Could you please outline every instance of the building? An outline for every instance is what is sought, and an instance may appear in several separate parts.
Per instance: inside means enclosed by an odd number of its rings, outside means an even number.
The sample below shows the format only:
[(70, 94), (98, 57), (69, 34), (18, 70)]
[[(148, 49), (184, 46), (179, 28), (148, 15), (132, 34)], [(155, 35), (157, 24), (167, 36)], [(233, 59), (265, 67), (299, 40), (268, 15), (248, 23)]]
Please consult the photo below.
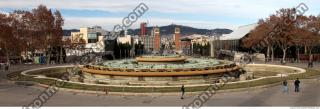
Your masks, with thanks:
[(192, 48), (191, 39), (186, 37), (187, 38), (182, 38), (180, 41), (180, 49), (181, 49), (183, 54), (187, 55), (191, 55), (192, 53)]
[(172, 43), (174, 43), (173, 39), (172, 41), (173, 37), (172, 35), (163, 35), (161, 39), (161, 45), (163, 46), (163, 50), (172, 50), (173, 48), (172, 44), (173, 46), (174, 44)]
[(140, 41), (141, 39), (142, 41), (143, 42), (145, 51), (149, 53), (154, 52), (159, 52), (160, 50), (161, 44), (160, 29), (158, 27), (154, 27), (152, 30), (151, 35), (145, 35), (144, 37), (140, 37)]
[(159, 52), (160, 50), (161, 41), (160, 38), (160, 30), (157, 26), (153, 31), (154, 39), (154, 50)]
[(119, 37), (117, 39), (118, 44), (119, 43), (126, 44), (127, 43), (131, 45), (132, 43), (132, 39), (131, 35), (125, 35), (127, 36)]
[(221, 53), (224, 55), (233, 55), (234, 50), (235, 51), (239, 51), (241, 39), (247, 36), (250, 32), (251, 31), (259, 24), (255, 23), (253, 24), (251, 24), (238, 27), (238, 28), (231, 33), (229, 34), (225, 34), (221, 36), (212, 37), (210, 40), (210, 55), (213, 57), (217, 57), (214, 55), (218, 54), (217, 52)]
[(80, 28), (80, 31), (78, 32), (71, 32), (71, 41), (72, 43), (76, 43), (79, 39), (83, 39), (85, 44), (90, 43), (95, 43), (99, 41), (99, 39), (102, 39), (104, 35), (105, 36), (107, 35), (107, 31), (103, 30), (100, 26), (96, 26), (92, 27), (88, 27)]
[(154, 49), (154, 37), (150, 36), (147, 36), (142, 38), (144, 47), (144, 50), (147, 52), (152, 52)]
[(209, 43), (210, 37), (205, 35), (194, 34), (186, 37), (192, 38), (191, 39), (192, 46), (194, 44), (199, 44), (203, 46)]
[[(192, 38), (191, 39), (191, 48), (192, 54), (203, 55), (207, 54), (206, 53), (206, 51), (210, 52), (209, 51), (208, 49), (207, 51), (205, 47), (208, 46), (210, 37), (205, 35), (194, 34), (186, 37)], [(201, 46), (203, 47), (200, 47)]]
[(174, 35), (175, 49), (176, 51), (180, 51), (181, 50), (180, 47), (180, 29), (181, 28), (177, 27), (176, 26)]
[(244, 37), (246, 37), (250, 32), (251, 31), (259, 24), (255, 23), (253, 24), (251, 24), (238, 27), (238, 28), (231, 33), (229, 34), (222, 35), (219, 40), (220, 40), (219, 50), (220, 49), (234, 51), (239, 51), (240, 44), (240, 40)]
[(118, 37), (117, 38), (117, 42), (122, 44), (126, 44), (127, 43), (131, 45), (132, 43), (133, 45), (133, 39), (131, 35), (127, 35), (127, 31), (124, 31), (124, 34), (122, 36)]
[(146, 22), (142, 22), (140, 25), (140, 37), (145, 37), (147, 34), (147, 29), (146, 26), (147, 28), (147, 23)]
[(71, 43), (84, 43), (86, 49), (91, 49), (95, 52), (104, 52), (104, 38), (108, 33), (108, 32), (104, 30), (99, 26), (95, 26), (93, 27), (88, 27), (80, 28), (80, 31), (78, 32), (71, 32)]

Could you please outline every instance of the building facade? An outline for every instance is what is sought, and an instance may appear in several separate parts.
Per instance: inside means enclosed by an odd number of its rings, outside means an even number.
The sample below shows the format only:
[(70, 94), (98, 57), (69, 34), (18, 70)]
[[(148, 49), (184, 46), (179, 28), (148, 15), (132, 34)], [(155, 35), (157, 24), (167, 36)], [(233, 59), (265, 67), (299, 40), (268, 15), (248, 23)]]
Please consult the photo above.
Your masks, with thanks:
[(184, 38), (180, 40), (180, 49), (181, 49), (183, 54), (187, 55), (191, 55), (192, 53), (192, 49), (191, 51), (192, 48), (191, 39), (187, 38)]
[(142, 41), (143, 42), (145, 51), (149, 53), (154, 52), (159, 52), (160, 50), (161, 44), (160, 29), (158, 27), (154, 27), (151, 32), (151, 35), (146, 35), (142, 37), (140, 37), (140, 41), (141, 39)]
[(154, 35), (154, 50), (158, 52), (160, 51), (161, 40), (160, 39), (160, 30), (157, 26), (153, 31)]
[(176, 26), (174, 35), (175, 49), (176, 51), (180, 51), (181, 50), (180, 47), (180, 29), (181, 28), (177, 27)]
[(104, 38), (108, 33), (108, 32), (104, 30), (99, 26), (95, 26), (91, 27), (88, 27), (80, 28), (80, 31), (78, 32), (71, 32), (71, 43), (84, 43), (84, 48), (88, 49), (92, 49), (95, 52), (104, 52)]
[(145, 37), (147, 34), (147, 29), (146, 26), (147, 28), (147, 23), (146, 22), (142, 22), (140, 25), (140, 37)]

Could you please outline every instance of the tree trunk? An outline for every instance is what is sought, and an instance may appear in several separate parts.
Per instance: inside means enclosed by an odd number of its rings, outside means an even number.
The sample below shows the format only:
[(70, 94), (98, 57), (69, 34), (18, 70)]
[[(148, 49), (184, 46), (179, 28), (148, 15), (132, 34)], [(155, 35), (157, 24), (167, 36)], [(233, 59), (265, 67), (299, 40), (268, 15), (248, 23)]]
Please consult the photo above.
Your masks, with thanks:
[(309, 62), (312, 62), (313, 61), (312, 48), (310, 45), (309, 50)]
[(283, 49), (283, 56), (282, 61), (285, 62), (286, 52), (287, 48), (285, 49)]
[(305, 44), (304, 49), (305, 47), (304, 51), (304, 54), (307, 54), (307, 46)]
[(300, 62), (300, 55), (299, 57), (300, 53), (300, 48), (298, 46), (297, 51), (297, 60), (299, 64)]
[(125, 60), (127, 57), (127, 47), (125, 50)]
[(50, 63), (51, 53), (51, 49), (48, 50), (47, 60), (46, 61), (48, 62), (46, 62), (48, 66)]
[(274, 48), (275, 47), (271, 46), (271, 62), (275, 61), (274, 60)]
[(267, 50), (266, 62), (268, 62), (270, 57), (270, 45), (269, 47), (268, 45)]
[(311, 55), (312, 51), (312, 47), (310, 45), (309, 50), (309, 55)]
[(6, 61), (8, 63), (10, 63), (9, 51), (6, 45), (7, 44), (4, 45), (5, 49)]
[(60, 53), (59, 58), (59, 63), (61, 64), (63, 59), (62, 56), (62, 46), (60, 46), (60, 51), (59, 55)]
[(121, 59), (122, 55), (121, 51), (123, 50), (121, 48), (120, 50), (120, 58), (118, 59)]
[[(46, 38), (45, 42), (45, 46), (47, 50), (48, 48), (48, 54), (47, 59), (46, 62), (47, 60), (47, 65), (51, 64), (50, 63), (51, 53), (51, 49), (49, 40), (46, 36), (45, 40)], [(51, 38), (51, 35), (50, 32), (48, 36)]]

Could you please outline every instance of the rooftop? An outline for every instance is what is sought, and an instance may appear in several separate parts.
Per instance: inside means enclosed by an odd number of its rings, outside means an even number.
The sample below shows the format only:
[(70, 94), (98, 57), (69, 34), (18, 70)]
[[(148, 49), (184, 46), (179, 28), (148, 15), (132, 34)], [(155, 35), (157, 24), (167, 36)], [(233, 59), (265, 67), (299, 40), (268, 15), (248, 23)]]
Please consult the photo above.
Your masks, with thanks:
[(239, 28), (233, 31), (233, 32), (229, 34), (225, 34), (220, 37), (220, 40), (236, 40), (240, 39), (250, 32), (251, 30), (255, 29), (255, 27), (259, 24), (255, 23), (253, 24), (251, 24), (238, 27)]

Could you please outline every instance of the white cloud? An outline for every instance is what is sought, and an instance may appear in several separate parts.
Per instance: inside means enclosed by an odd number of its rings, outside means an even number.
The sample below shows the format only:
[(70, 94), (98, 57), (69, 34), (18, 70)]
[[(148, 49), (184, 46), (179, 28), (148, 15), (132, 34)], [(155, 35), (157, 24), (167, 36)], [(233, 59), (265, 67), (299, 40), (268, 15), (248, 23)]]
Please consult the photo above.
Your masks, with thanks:
[[(148, 26), (162, 26), (169, 25), (173, 23), (175, 24), (189, 26), (199, 28), (213, 29), (216, 28), (228, 28), (233, 29), (240, 25), (231, 24), (229, 23), (217, 22), (203, 21), (183, 20), (164, 19), (156, 18), (152, 18), (150, 19), (140, 19), (131, 26), (130, 28), (139, 28), (140, 21), (141, 22), (148, 22)], [(65, 23), (64, 28), (67, 29), (77, 29), (80, 27), (90, 27), (96, 25), (102, 26), (104, 28), (108, 30), (110, 30), (112, 29), (114, 25), (120, 24), (121, 25), (122, 18), (113, 18), (89, 17), (91, 18), (83, 17), (69, 17), (65, 18)]]
[[(293, 7), (298, 5), (301, 2), (297, 0), (263, 0), (257, 1), (259, 0), (120, 0), (122, 1), (116, 0), (66, 0), (62, 1), (58, 0), (2, 0), (0, 3), (1, 8), (33, 8), (41, 4), (46, 5), (51, 8), (66, 9), (80, 9), (101, 10), (113, 12), (130, 12), (140, 3), (144, 3), (148, 5), (150, 9), (150, 11), (154, 11), (168, 13), (200, 13), (213, 14), (233, 16), (239, 17), (243, 17), (249, 15), (258, 16), (262, 16), (267, 15), (271, 13), (280, 8)], [(305, 2), (310, 4), (307, 5), (313, 5), (320, 2), (315, 0), (310, 0)]]
[(116, 0), (80, 0), (54, 0), (3, 0), (1, 1), (0, 2), (0, 7), (3, 8), (34, 8), (41, 4), (43, 4), (49, 7), (49, 8), (66, 9), (80, 9), (99, 10), (103, 10), (116, 12), (119, 11), (128, 11), (129, 9), (131, 10), (139, 3), (133, 3), (132, 1), (128, 0), (124, 0), (120, 1)]
[[(285, 8), (294, 7), (298, 5), (301, 1), (297, 0), (233, 0), (62, 0), (0, 0), (0, 8), (19, 8), (17, 9), (34, 8), (40, 4), (44, 4), (50, 8), (61, 9), (93, 10), (100, 10), (117, 13), (120, 12), (125, 12), (129, 13), (141, 2), (146, 4), (149, 8), (148, 13), (156, 12), (164, 15), (173, 14), (179, 15), (180, 14), (188, 14), (196, 16), (206, 15), (213, 16), (221, 16), (221, 18), (234, 19), (234, 20), (241, 19), (249, 19), (253, 21), (252, 24), (260, 18), (264, 18), (273, 13), (277, 10), (281, 8)], [(241, 24), (229, 24), (227, 20), (223, 22), (209, 21), (201, 19), (193, 20), (186, 20), (180, 19), (178, 20), (154, 18), (148, 18), (151, 25), (165, 25), (173, 23), (194, 26), (202, 28), (228, 27), (233, 28)], [(115, 18), (111, 17), (107, 18), (93, 18), (71, 17), (67, 17), (66, 20), (65, 28), (71, 28), (85, 26), (100, 25), (104, 27), (112, 28), (113, 25), (120, 23), (122, 18)], [(307, 4), (310, 9), (306, 14), (314, 14), (318, 15), (320, 9), (316, 4), (320, 4), (319, 0), (302, 1)], [(137, 26), (138, 25), (133, 25), (133, 27)]]

